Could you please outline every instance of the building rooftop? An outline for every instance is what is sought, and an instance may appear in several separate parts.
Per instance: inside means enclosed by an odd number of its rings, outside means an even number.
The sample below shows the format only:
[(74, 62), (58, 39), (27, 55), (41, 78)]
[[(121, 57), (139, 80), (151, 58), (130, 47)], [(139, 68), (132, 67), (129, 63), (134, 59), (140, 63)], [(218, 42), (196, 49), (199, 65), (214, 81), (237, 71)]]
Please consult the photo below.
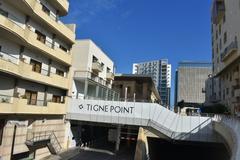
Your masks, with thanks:
[(126, 74), (118, 73), (116, 74), (115, 75), (114, 80), (116, 81), (120, 80), (118, 81), (132, 81), (139, 80), (147, 82), (150, 82), (152, 85), (152, 89), (156, 96), (160, 99), (161, 99), (158, 91), (153, 80), (151, 76), (147, 75), (135, 74)]
[(212, 63), (208, 62), (194, 61), (181, 61), (183, 62), (179, 62), (178, 67), (204, 67), (211, 68), (212, 67)]

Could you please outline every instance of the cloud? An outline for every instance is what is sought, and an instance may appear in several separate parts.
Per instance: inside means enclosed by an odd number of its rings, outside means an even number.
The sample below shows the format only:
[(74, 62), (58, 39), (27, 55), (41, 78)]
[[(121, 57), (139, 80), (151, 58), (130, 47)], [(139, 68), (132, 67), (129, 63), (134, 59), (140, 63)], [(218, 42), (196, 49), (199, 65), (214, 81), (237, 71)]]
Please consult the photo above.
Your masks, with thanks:
[(89, 22), (92, 20), (97, 17), (99, 20), (100, 16), (99, 15), (109, 12), (113, 10), (117, 9), (123, 0), (70, 0), (70, 11), (68, 16), (62, 19), (67, 23), (76, 23), (79, 25), (81, 25)]

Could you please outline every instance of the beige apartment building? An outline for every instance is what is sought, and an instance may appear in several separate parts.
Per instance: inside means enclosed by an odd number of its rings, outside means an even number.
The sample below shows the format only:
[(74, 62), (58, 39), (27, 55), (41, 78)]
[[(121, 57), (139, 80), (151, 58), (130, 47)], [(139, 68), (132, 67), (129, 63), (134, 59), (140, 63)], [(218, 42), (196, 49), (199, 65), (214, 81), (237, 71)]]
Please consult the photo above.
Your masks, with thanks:
[(212, 50), (213, 72), (212, 80), (207, 81), (212, 84), (212, 93), (207, 97), (208, 101), (207, 103), (211, 102), (216, 103), (221, 103), (228, 107), (232, 113), (236, 113), (240, 111), (240, 70), (239, 72), (240, 62), (239, 58), (240, 56), (240, 51), (238, 47), (240, 42), (240, 24), (239, 20), (240, 16), (240, 2), (235, 0), (213, 0), (212, 3)]
[(66, 123), (64, 119), (66, 113), (70, 84), (72, 55), (70, 51), (75, 41), (75, 25), (65, 25), (58, 18), (64, 16), (68, 13), (69, 2), (65, 0), (0, 0), (0, 95), (0, 159), (6, 160), (13, 159), (19, 159), (28, 157), (38, 159), (57, 152), (66, 147), (65, 127)]

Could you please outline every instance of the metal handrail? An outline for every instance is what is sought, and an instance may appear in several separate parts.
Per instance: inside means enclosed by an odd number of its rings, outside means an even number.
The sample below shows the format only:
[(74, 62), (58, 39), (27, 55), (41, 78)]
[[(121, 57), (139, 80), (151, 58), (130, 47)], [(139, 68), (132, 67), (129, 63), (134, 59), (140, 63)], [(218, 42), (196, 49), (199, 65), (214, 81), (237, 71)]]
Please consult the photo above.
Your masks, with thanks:
[(183, 138), (187, 136), (188, 135), (189, 135), (196, 130), (201, 128), (201, 126), (207, 123), (207, 121), (208, 123), (210, 119), (212, 122), (212, 118), (211, 117), (209, 118), (200, 124), (196, 127), (194, 128), (190, 131), (189, 132), (182, 135), (179, 135), (175, 137), (173, 137), (174, 140), (178, 140)]
[[(59, 151), (62, 149), (62, 148), (54, 132), (55, 131), (46, 131), (42, 132), (28, 132), (27, 137), (27, 141), (33, 142), (37, 141), (46, 140), (50, 140), (50, 142), (53, 146), (53, 147)], [(31, 138), (28, 137), (31, 135)], [(55, 145), (56, 143), (57, 145), (57, 146)]]

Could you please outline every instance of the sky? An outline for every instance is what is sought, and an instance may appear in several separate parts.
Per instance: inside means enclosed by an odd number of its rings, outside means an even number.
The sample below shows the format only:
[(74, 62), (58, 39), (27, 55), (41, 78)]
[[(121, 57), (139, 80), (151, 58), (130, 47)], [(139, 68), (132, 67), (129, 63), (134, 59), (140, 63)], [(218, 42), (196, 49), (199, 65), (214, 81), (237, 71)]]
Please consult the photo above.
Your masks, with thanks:
[(117, 73), (132, 73), (132, 64), (138, 62), (161, 59), (168, 59), (170, 64), (172, 64), (172, 84), (171, 103), (173, 106), (174, 98), (174, 88), (175, 72), (179, 61), (204, 61), (211, 62), (211, 53), (210, 12), (211, 0), (170, 0), (86, 0), (69, 0), (70, 6), (68, 15), (62, 18), (63, 23), (73, 23), (77, 24), (76, 34), (78, 39), (92, 39), (115, 63)]

